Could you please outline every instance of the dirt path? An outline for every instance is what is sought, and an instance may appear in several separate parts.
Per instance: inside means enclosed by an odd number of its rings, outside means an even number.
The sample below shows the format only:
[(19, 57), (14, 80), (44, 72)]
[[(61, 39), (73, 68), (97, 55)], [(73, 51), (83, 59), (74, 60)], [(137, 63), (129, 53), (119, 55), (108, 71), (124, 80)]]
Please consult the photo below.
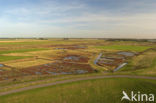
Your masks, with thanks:
[(108, 76), (103, 75), (99, 76), (96, 76), (86, 77), (74, 79), (64, 80), (51, 83), (44, 84), (32, 86), (22, 88), (9, 91), (0, 93), (0, 96), (6, 95), (10, 94), (24, 91), (32, 89), (44, 87), (51, 86), (59, 84), (69, 83), (77, 81), (86, 80), (96, 79), (107, 78), (132, 78), (145, 79), (149, 79), (156, 80), (156, 77), (152, 77), (140, 76), (124, 75), (116, 75)]

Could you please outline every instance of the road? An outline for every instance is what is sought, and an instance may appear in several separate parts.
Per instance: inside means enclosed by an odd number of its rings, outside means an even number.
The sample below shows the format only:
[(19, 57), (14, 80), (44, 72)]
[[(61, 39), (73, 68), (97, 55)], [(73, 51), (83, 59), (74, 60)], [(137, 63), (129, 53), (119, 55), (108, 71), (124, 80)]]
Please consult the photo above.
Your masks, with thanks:
[(33, 89), (38, 88), (50, 86), (61, 84), (74, 82), (78, 81), (87, 80), (95, 79), (110, 78), (131, 78), (146, 79), (151, 79), (156, 80), (156, 77), (151, 77), (143, 76), (139, 76), (125, 75), (112, 75), (110, 76), (103, 75), (99, 76), (93, 76), (80, 78), (74, 79), (65, 80), (53, 82), (51, 83), (44, 84), (32, 86), (22, 88), (9, 91), (0, 93), (0, 96), (6, 95), (10, 94), (24, 91)]

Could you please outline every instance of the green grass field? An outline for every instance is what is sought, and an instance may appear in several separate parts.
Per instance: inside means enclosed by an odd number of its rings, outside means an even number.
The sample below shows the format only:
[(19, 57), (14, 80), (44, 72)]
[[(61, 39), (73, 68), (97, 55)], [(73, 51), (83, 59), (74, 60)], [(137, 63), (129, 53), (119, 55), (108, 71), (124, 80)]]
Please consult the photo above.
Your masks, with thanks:
[(122, 50), (131, 51), (140, 52), (148, 49), (152, 47), (146, 46), (140, 46), (126, 45), (108, 45), (106, 46), (98, 46), (95, 48), (102, 49), (106, 50), (104, 49), (108, 50), (106, 49), (111, 50)]
[(12, 60), (22, 59), (26, 58), (30, 58), (30, 56), (0, 56), (1, 58), (0, 57), (0, 62), (2, 62)]
[(36, 51), (45, 50), (49, 50), (45, 48), (33, 48), (31, 49), (24, 49), (12, 50), (0, 51), (0, 54), (4, 54), (13, 53), (18, 53), (29, 52)]
[[(94, 80), (82, 81), (70, 83), (59, 85), (41, 88), (30, 90), (23, 92), (12, 94), (0, 97), (1, 103), (107, 103), (121, 103), (121, 99), (123, 90), (130, 94), (130, 91), (133, 91), (137, 93), (139, 91), (141, 91), (141, 93), (151, 93), (155, 94), (156, 92), (156, 88), (155, 90), (156, 84), (156, 82), (153, 80), (138, 79), (118, 78), (111, 78), (109, 79), (98, 79)], [(124, 101), (122, 103), (127, 103), (128, 102)]]
[(1, 54), (0, 58), (0, 62), (2, 62), (12, 60), (22, 59), (26, 58), (30, 58), (32, 56), (13, 56), (1, 55), (3, 54), (16, 53), (20, 53), (29, 52), (36, 51), (47, 50), (49, 49), (43, 48), (34, 48), (32, 49), (24, 49), (14, 50), (10, 50), (0, 51), (0, 56)]

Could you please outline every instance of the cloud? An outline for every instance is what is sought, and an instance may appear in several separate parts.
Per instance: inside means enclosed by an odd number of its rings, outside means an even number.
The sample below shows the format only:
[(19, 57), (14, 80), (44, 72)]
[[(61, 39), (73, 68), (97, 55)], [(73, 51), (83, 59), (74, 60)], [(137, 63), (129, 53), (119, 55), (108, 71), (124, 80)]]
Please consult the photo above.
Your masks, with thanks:
[(156, 23), (155, 25), (156, 17), (156, 2), (152, 0), (151, 1), (143, 0), (129, 0), (131, 1), (123, 0), (118, 0), (118, 2), (115, 0), (67, 0), (38, 0), (38, 2), (32, 1), (33, 0), (24, 1), (25, 5), (21, 2), (18, 4), (18, 0), (14, 0), (17, 1), (12, 5), (7, 4), (6, 7), (0, 7), (1, 14), (0, 15), (0, 23), (4, 25), (0, 25), (0, 36), (6, 36), (10, 37), (10, 35), (15, 36), (21, 36), (21, 35), (26, 37), (30, 36), (61, 37), (67, 37), (65, 36), (72, 37), (114, 37), (145, 38), (156, 38), (156, 29), (155, 31)]

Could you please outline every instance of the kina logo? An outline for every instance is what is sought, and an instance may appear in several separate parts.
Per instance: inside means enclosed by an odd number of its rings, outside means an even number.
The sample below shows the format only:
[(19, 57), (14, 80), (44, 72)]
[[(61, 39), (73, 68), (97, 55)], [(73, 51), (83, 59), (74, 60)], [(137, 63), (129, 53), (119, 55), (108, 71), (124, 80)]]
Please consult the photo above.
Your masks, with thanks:
[(133, 91), (132, 90), (129, 96), (125, 91), (122, 91), (123, 97), (122, 95), (121, 101), (127, 100), (129, 101), (133, 101), (137, 102), (135, 101), (144, 102), (150, 101), (148, 102), (154, 102), (155, 98), (155, 95), (151, 93), (152, 94), (144, 94), (146, 93), (142, 94), (139, 90), (137, 93), (133, 93), (135, 92)]

